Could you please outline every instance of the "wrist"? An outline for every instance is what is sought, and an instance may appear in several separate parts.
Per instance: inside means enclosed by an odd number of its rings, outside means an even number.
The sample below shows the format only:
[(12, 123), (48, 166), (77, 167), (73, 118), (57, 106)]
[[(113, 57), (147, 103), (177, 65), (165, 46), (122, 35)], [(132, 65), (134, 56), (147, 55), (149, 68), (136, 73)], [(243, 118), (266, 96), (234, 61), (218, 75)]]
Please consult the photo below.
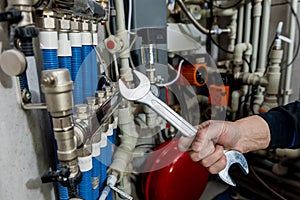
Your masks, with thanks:
[(235, 122), (236, 126), (238, 141), (236, 144), (236, 149), (240, 151), (242, 153), (248, 153), (246, 152), (267, 148), (270, 142), (270, 131), (267, 122), (262, 118), (256, 115), (248, 117), (242, 119)]

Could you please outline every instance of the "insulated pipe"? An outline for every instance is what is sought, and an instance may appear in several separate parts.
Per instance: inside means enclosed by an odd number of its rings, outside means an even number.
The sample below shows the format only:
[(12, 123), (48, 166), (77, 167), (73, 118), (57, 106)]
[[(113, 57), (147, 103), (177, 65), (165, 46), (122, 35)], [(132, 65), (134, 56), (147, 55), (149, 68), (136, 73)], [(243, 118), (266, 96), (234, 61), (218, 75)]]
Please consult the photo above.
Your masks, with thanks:
[(92, 190), (93, 188), (92, 195), (92, 199), (95, 200), (99, 198), (99, 187), (101, 171), (100, 170), (101, 164), (100, 166), (100, 161), (101, 149), (100, 151), (101, 145), (101, 141), (100, 143), (101, 137), (100, 132), (98, 132), (93, 136), (92, 149), (92, 162), (93, 166), (92, 173)]
[(59, 64), (59, 68), (65, 68), (69, 70), (70, 74), (72, 74), (71, 59), (72, 54), (71, 49), (71, 44), (69, 40), (68, 39), (68, 34), (66, 33), (60, 33), (59, 35), (58, 46), (58, 50), (57, 52)]
[(71, 32), (69, 34), (71, 45), (72, 56), (71, 60), (71, 64), (72, 70), (71, 69), (72, 75), (72, 79), (74, 82), (74, 93), (73, 91), (74, 98), (74, 103), (76, 104), (74, 105), (83, 103), (83, 83), (82, 70), (81, 66), (82, 60), (81, 56), (82, 52), (81, 33), (77, 32)]
[(98, 37), (97, 32), (98, 28), (97, 26), (98, 26), (97, 22), (93, 22), (92, 25), (92, 37), (93, 43), (91, 55), (92, 71), (91, 69), (92, 73), (91, 81), (92, 83), (92, 88), (93, 94), (96, 90), (97, 92), (98, 80), (98, 68), (97, 53)]
[[(91, 200), (93, 199), (92, 192), (92, 156), (89, 151), (89, 153), (81, 155), (83, 156), (78, 156), (78, 162), (80, 169), (82, 173), (82, 181), (79, 183), (78, 188), (79, 192), (79, 196), (85, 200)], [(84, 151), (86, 150), (81, 150)]]
[(85, 98), (93, 96), (92, 83), (91, 85), (92, 70), (91, 66), (92, 66), (90, 57), (91, 55), (90, 54), (92, 50), (93, 46), (92, 40), (92, 36), (90, 32), (89, 32), (86, 31), (81, 33), (82, 49), (82, 63), (83, 81), (83, 94), (84, 100)]
[(107, 142), (108, 144), (107, 137), (106, 133), (108, 126), (106, 125), (102, 127), (101, 132), (100, 149), (101, 147), (100, 164), (100, 181), (99, 186), (100, 194), (103, 189), (104, 189), (105, 185), (105, 183), (107, 176), (107, 172), (106, 172), (108, 164), (107, 147)]
[(42, 49), (42, 53), (44, 68), (45, 70), (56, 69), (59, 67), (58, 60), (57, 52), (58, 46), (58, 36), (56, 31), (41, 31), (39, 35), (40, 45), (41, 51)]
[[(292, 93), (291, 86), (292, 69), (293, 65), (291, 64), (290, 63), (292, 62), (294, 54), (294, 50), (295, 32), (295, 23), (296, 21), (294, 16), (292, 12), (290, 12), (290, 16), (289, 21), (290, 19), (289, 30), (289, 37), (293, 42), (289, 44), (287, 55), (287, 63), (290, 64), (286, 69), (284, 86), (283, 103), (283, 104), (287, 104), (289, 101), (289, 97), (291, 94)], [(296, 0), (291, 0), (291, 6), (294, 10), (297, 15), (297, 11), (298, 1)]]

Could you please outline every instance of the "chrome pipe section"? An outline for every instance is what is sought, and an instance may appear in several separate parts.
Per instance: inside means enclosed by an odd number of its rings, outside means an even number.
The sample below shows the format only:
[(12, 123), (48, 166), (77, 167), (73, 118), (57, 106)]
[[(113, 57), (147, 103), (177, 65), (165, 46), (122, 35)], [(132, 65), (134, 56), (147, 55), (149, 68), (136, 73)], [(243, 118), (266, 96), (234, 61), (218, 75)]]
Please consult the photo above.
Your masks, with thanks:
[(42, 71), (41, 86), (42, 91), (45, 95), (47, 109), (50, 113), (52, 117), (53, 127), (54, 131), (55, 139), (57, 143), (57, 151), (58, 159), (62, 167), (67, 166), (70, 170), (70, 178), (77, 176), (78, 173), (80, 173), (78, 165), (77, 151), (76, 153), (77, 146), (74, 139), (74, 128), (72, 115), (73, 101), (72, 93), (73, 87), (73, 83), (71, 80), (69, 72), (67, 69), (57, 69), (55, 70), (46, 70)]

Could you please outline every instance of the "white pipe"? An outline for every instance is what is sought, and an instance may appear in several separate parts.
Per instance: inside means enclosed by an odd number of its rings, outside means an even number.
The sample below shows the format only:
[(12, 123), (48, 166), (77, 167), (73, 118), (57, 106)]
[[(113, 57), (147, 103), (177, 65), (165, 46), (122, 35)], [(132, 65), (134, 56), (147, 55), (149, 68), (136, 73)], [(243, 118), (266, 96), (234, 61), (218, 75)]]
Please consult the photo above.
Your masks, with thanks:
[[(290, 43), (288, 48), (287, 57), (287, 64), (291, 62), (292, 62), (294, 51), (295, 32), (295, 17), (294, 17), (292, 12), (290, 12), (289, 38), (294, 42), (292, 43)], [(292, 69), (293, 65), (292, 64), (286, 68), (284, 87), (283, 104), (287, 104), (289, 101), (289, 97), (291, 93), (291, 83)], [(298, 1), (296, 0), (291, 0), (291, 6), (294, 10), (297, 15), (297, 5)]]
[(121, 31), (125, 30), (126, 29), (125, 24), (125, 18), (124, 5), (124, 1), (122, 0), (115, 0), (115, 5), (117, 13), (116, 17), (118, 30)]
[(239, 7), (238, 16), (238, 24), (237, 39), (237, 43), (242, 43), (242, 37), (244, 22), (243, 23), (244, 17), (244, 5), (242, 5)]
[(248, 1), (246, 5), (245, 18), (245, 22), (244, 37), (244, 41), (245, 43), (249, 43), (250, 42), (250, 38), (251, 22), (251, 11), (252, 7), (251, 0), (249, 3)]
[[(242, 57), (243, 59), (243, 55), (247, 55), (249, 57), (252, 53), (252, 45), (249, 43), (240, 43), (236, 45), (233, 53), (233, 63), (236, 64), (242, 64), (243, 62)], [(245, 71), (247, 71), (246, 69)]]
[(254, 72), (257, 64), (258, 51), (259, 39), (260, 26), (260, 22), (262, 11), (262, 3), (261, 5), (262, 0), (256, 0), (255, 3), (253, 10), (253, 20), (252, 43), (253, 49), (251, 61), (251, 66), (252, 72)]
[(121, 78), (125, 78), (126, 81), (133, 81), (133, 75), (132, 75), (129, 63), (130, 53), (128, 37), (128, 31), (126, 30), (125, 23), (125, 17), (124, 4), (123, 0), (115, 0), (115, 4), (117, 13), (117, 37), (119, 37), (122, 41), (123, 44), (122, 49), (120, 53), (121, 65), (120, 74)]
[(263, 3), (263, 12), (261, 28), (260, 34), (261, 32), (260, 43), (260, 50), (259, 54), (260, 54), (258, 65), (256, 71), (262, 74), (260, 75), (263, 75), (264, 71), (265, 71), (267, 55), (267, 47), (270, 21), (270, 20), (271, 1), (272, 0), (264, 0)]
[(236, 37), (237, 23), (237, 12), (234, 12), (236, 13), (232, 15), (231, 20), (231, 25), (230, 23), (229, 27), (231, 31), (229, 35), (229, 37), (230, 41), (228, 46), (228, 50), (232, 52), (234, 50), (235, 46)]

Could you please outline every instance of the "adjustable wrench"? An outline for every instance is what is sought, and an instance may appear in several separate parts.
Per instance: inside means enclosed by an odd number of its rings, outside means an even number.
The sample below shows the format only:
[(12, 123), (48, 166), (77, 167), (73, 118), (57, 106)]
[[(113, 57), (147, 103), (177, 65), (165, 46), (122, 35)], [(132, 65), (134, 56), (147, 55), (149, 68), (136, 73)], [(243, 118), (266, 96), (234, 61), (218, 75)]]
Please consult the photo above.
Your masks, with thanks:
[[(126, 87), (122, 80), (119, 80), (119, 89), (122, 96), (129, 101), (133, 101), (148, 105), (151, 108), (180, 131), (184, 135), (188, 137), (196, 136), (197, 129), (188, 122), (173, 110), (169, 106), (152, 94), (150, 89), (151, 85), (149, 80), (143, 73), (133, 70), (133, 73), (136, 75), (140, 82), (136, 88), (130, 89)], [(225, 150), (224, 153), (227, 160), (226, 167), (218, 174), (221, 179), (228, 184), (234, 186), (236, 185), (228, 173), (230, 166), (235, 163), (238, 163), (245, 174), (249, 173), (248, 165), (246, 160), (244, 156), (240, 152), (233, 150)]]

